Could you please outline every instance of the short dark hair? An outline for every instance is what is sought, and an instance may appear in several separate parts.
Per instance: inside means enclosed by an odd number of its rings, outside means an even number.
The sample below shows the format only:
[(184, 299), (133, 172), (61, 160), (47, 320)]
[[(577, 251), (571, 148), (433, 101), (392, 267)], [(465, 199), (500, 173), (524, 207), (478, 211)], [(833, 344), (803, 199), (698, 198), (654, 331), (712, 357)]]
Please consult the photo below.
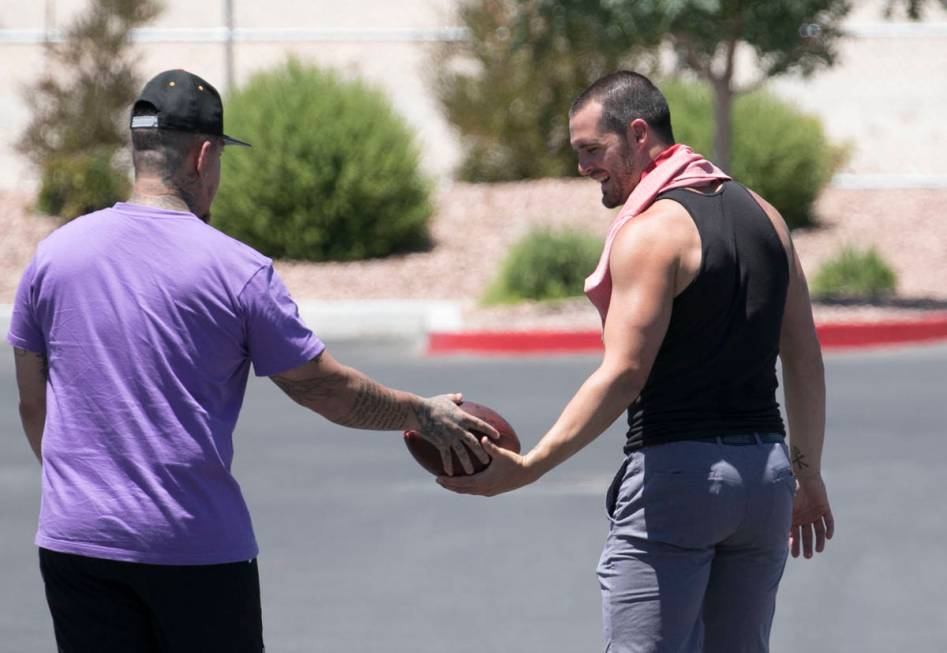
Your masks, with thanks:
[[(158, 176), (168, 183), (176, 181), (183, 161), (203, 140), (213, 140), (217, 137), (197, 133), (155, 128), (131, 129), (132, 159), (136, 177), (142, 172)], [(132, 116), (145, 116), (158, 114), (156, 108), (148, 102), (138, 101), (133, 108)]]
[(675, 143), (667, 101), (661, 92), (647, 77), (635, 72), (622, 70), (606, 75), (597, 80), (581, 93), (572, 104), (569, 113), (570, 119), (589, 102), (594, 100), (602, 104), (602, 114), (598, 129), (602, 131), (624, 134), (630, 122), (639, 118), (644, 120), (658, 137), (669, 146)]

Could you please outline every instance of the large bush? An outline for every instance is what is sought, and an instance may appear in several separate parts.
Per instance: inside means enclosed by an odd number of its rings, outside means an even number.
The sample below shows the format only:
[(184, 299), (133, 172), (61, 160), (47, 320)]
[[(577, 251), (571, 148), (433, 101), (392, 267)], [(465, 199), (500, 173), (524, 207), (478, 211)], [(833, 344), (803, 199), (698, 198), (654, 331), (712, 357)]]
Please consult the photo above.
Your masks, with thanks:
[(584, 279), (596, 266), (604, 244), (601, 239), (584, 233), (573, 231), (557, 231), (541, 228), (532, 231), (512, 247), (502, 264), (498, 276), (488, 290), (484, 298), (485, 303), (512, 303), (522, 300), (552, 300), (582, 295)]
[(227, 98), (225, 112), (226, 131), (253, 144), (252, 150), (226, 152), (223, 158), (222, 185), (214, 207), (215, 225), (272, 257), (311, 260), (351, 260), (378, 257), (427, 245), (427, 222), (430, 215), (429, 186), (420, 174), (417, 149), (412, 134), (402, 119), (395, 114), (382, 93), (356, 81), (345, 81), (335, 74), (292, 60), (277, 69), (255, 75), (244, 88)]
[(837, 256), (825, 262), (818, 270), (812, 281), (812, 294), (819, 298), (848, 298), (873, 299), (893, 293), (896, 286), (896, 275), (873, 246), (863, 250), (848, 246), (844, 246)]
[[(777, 208), (792, 228), (811, 225), (814, 221), (812, 205), (818, 195), (827, 184), (845, 157), (846, 149), (829, 142), (818, 118), (801, 112), (792, 105), (763, 90), (738, 97), (733, 108), (734, 123), (732, 163), (729, 175), (758, 192)], [(713, 116), (710, 93), (704, 86), (680, 81), (670, 81), (660, 85), (668, 100), (676, 140), (690, 146), (709, 157), (713, 136)]]
[(112, 148), (104, 147), (86, 152), (49, 157), (43, 164), (40, 190), (37, 199), (37, 210), (69, 220), (89, 212), (104, 208), (128, 197), (131, 186), (127, 173), (114, 165)]

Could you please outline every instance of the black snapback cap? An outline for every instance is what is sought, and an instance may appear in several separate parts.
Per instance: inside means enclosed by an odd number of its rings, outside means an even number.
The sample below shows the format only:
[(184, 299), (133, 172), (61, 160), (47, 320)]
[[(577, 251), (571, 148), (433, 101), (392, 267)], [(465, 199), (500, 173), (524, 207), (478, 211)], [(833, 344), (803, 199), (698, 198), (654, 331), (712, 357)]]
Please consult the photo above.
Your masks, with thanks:
[[(248, 143), (223, 134), (223, 107), (219, 93), (211, 84), (196, 75), (180, 69), (163, 71), (147, 82), (133, 106), (130, 121), (130, 129), (144, 129), (153, 128), (200, 133), (221, 137), (226, 144), (250, 147)], [(142, 104), (150, 104), (156, 111), (156, 115), (136, 115)]]

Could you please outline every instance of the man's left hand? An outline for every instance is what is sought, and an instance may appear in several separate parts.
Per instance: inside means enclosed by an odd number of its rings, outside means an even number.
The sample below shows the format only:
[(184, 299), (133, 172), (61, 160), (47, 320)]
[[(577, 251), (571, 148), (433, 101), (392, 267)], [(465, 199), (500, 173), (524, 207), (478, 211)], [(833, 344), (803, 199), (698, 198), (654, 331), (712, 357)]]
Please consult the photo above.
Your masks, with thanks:
[(821, 553), (824, 549), (827, 540), (833, 538), (835, 525), (824, 482), (819, 474), (798, 478), (789, 541), (791, 555), (795, 558), (801, 554), (807, 559), (812, 558), (814, 552)]
[(497, 446), (485, 437), (480, 440), (482, 446), (492, 459), (488, 467), (479, 473), (466, 476), (438, 476), (437, 481), (443, 488), (459, 493), (492, 496), (517, 489), (530, 483), (535, 480), (525, 462), (525, 457)]

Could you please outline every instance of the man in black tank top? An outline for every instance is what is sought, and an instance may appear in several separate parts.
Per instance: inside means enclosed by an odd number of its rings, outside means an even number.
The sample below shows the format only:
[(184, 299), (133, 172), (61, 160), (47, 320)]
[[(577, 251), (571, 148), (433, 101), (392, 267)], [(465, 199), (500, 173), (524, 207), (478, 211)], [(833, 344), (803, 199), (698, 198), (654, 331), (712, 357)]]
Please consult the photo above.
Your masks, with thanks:
[[(824, 372), (806, 282), (787, 227), (775, 209), (751, 191), (721, 175), (671, 177), (649, 204), (615, 232), (606, 245), (610, 294), (591, 297), (604, 317), (604, 355), (600, 367), (583, 383), (549, 432), (523, 457), (482, 442), (494, 462), (479, 475), (438, 479), (448, 490), (492, 496), (531, 483), (584, 447), (627, 410), (629, 428), (623, 460), (605, 499), (610, 530), (598, 568), (607, 652), (767, 652), (777, 589), (788, 553), (810, 557), (833, 535), (834, 523), (820, 469), (825, 420)], [(668, 107), (662, 94), (644, 76), (624, 71), (601, 78), (579, 96), (570, 111), (570, 140), (578, 155), (580, 173), (600, 183), (606, 207), (631, 206), (641, 194), (631, 195), (648, 173), (657, 175), (641, 189), (648, 189), (688, 153), (675, 146)], [(789, 430), (789, 445), (775, 396), (777, 356), (781, 360)]]

